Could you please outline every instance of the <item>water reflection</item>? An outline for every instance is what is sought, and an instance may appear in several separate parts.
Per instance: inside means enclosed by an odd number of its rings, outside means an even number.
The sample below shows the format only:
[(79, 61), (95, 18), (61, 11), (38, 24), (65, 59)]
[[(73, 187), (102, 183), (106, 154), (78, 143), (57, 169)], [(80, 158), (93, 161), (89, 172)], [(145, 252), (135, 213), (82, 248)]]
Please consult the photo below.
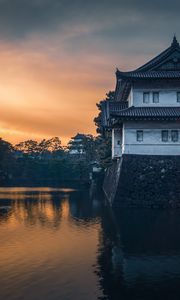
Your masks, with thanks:
[(88, 197), (88, 193), (78, 191), (57, 189), (0, 189), (0, 258), (0, 276), (1, 280), (0, 299), (24, 299), (28, 300), (37, 299), (74, 299), (75, 294), (79, 300), (97, 299), (101, 292), (98, 286), (97, 276), (94, 273), (94, 266), (96, 262), (96, 256), (99, 228), (99, 209), (95, 209), (93, 203)]
[(101, 279), (101, 283), (104, 295), (101, 299), (164, 299), (180, 299), (180, 292), (179, 288), (180, 280), (180, 241), (179, 237), (180, 221), (180, 211), (142, 210), (124, 210), (116, 211), (107, 218), (107, 214), (103, 214), (102, 221), (102, 229), (100, 237), (100, 246), (98, 259), (99, 267), (98, 275)]
[(68, 194), (64, 193), (63, 196), (58, 191), (54, 190), (50, 192), (46, 190), (41, 190), (39, 191), (35, 189), (26, 190), (22, 189), (19, 190), (15, 189), (11, 189), (6, 192), (5, 189), (0, 189), (0, 223), (5, 221), (11, 223), (23, 223), (27, 226), (39, 224), (42, 226), (44, 226), (56, 228), (60, 225), (60, 221), (62, 212), (62, 197), (64, 202), (68, 199)]
[(106, 300), (173, 299), (180, 299), (180, 241), (179, 237), (180, 225), (180, 211), (152, 210), (122, 210), (113, 212), (108, 209), (98, 194), (90, 199), (88, 191), (77, 191), (69, 189), (35, 188), (2, 188), (0, 192), (0, 276), (1, 282), (0, 299), (13, 300), (25, 299), (30, 300), (39, 299), (50, 300), (91, 300), (102, 299)]
[(97, 219), (101, 214), (99, 202), (95, 199), (90, 199), (88, 191), (77, 191), (70, 189), (60, 189), (38, 188), (12, 188), (8, 189), (4, 188), (0, 189), (0, 223), (4, 221), (8, 222), (13, 220), (13, 222), (17, 221), (26, 225), (30, 225), (41, 224), (39, 225), (55, 228), (59, 226), (61, 218), (65, 216), (70, 217), (70, 221), (78, 224), (78, 222), (84, 222), (87, 226), (94, 222), (96, 223)]

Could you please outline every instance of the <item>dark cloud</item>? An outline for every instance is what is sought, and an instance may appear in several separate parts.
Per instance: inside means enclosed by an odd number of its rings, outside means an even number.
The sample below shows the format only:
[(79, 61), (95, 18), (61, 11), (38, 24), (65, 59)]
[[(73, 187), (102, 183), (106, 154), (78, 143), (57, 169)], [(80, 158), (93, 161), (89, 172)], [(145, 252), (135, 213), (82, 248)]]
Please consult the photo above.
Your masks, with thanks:
[(8, 138), (12, 141), (19, 141), (23, 136), (27, 138), (36, 135), (55, 135), (59, 134), (67, 140), (77, 132), (95, 132), (92, 120), (97, 112), (95, 103), (102, 99), (107, 91), (114, 88), (115, 80), (114, 71), (116, 66), (124, 70), (132, 69), (141, 65), (170, 45), (174, 32), (180, 38), (179, 18), (180, 2), (176, 0), (100, 0), (0, 0), (0, 80), (1, 112), (0, 131), (4, 138)]
[[(77, 59), (82, 55), (84, 56), (86, 52), (91, 53), (95, 56), (107, 55), (116, 56), (118, 62), (118, 53), (127, 57), (134, 57), (138, 61), (138, 55), (145, 58), (151, 57), (161, 51), (170, 44), (172, 37), (175, 32), (180, 37), (179, 18), (180, 2), (177, 0), (153, 0), (149, 1), (141, 0), (91, 0), (91, 1), (77, 0), (0, 0), (0, 41), (6, 40), (12, 42), (27, 41), (35, 36), (40, 39), (48, 41), (44, 43), (44, 47), (41, 51), (47, 51), (51, 46), (56, 47), (56, 54), (58, 61), (60, 58), (59, 53), (64, 50), (69, 56)], [(125, 64), (122, 60), (119, 65), (128, 65), (127, 60)], [(53, 37), (52, 41), (49, 39)]]
[(102, 28), (102, 35), (109, 35), (111, 37), (119, 32), (119, 34), (124, 36), (136, 34), (140, 31), (147, 31), (159, 29), (161, 31), (163, 26), (164, 31), (169, 30), (177, 31), (178, 22), (179, 16), (180, 2), (176, 0), (167, 1), (161, 0), (143, 1), (145, 0), (99, 0), (101, 1), (93, 0), (89, 1), (79, 0), (23, 0), (0, 0), (0, 32), (1, 38), (14, 38), (23, 37), (33, 32), (47, 31), (51, 32), (56, 29), (60, 30), (68, 24), (73, 27), (76, 24), (87, 24), (91, 25), (94, 23), (107, 23), (108, 27), (104, 29), (104, 33)]

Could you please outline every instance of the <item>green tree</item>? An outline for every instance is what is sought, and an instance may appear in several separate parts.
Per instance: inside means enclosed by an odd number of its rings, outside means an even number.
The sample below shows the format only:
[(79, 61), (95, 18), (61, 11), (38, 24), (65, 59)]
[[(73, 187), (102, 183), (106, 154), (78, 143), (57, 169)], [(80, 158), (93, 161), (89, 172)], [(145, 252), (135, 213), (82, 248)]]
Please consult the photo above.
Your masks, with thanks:
[(50, 139), (49, 142), (50, 142), (49, 145), (49, 150), (52, 154), (54, 158), (60, 157), (64, 155), (64, 150), (61, 144), (61, 139), (60, 141), (59, 137), (54, 137)]
[(89, 163), (90, 163), (96, 160), (96, 156), (95, 141), (95, 137), (93, 135), (87, 134), (89, 135), (85, 135), (85, 137), (83, 141), (83, 145), (86, 157), (86, 161)]
[(110, 91), (106, 94), (106, 98), (105, 99), (100, 101), (97, 105), (99, 112), (98, 116), (94, 119), (95, 124), (97, 127), (97, 129), (96, 130), (99, 135), (96, 139), (96, 147), (97, 157), (100, 164), (103, 168), (104, 168), (108, 167), (111, 163), (111, 133), (104, 130), (102, 119), (103, 115), (102, 109), (102, 105), (104, 101), (114, 101), (114, 91)]
[(12, 177), (12, 172), (15, 160), (14, 161), (13, 152), (13, 147), (10, 143), (6, 141), (1, 138), (0, 139), (0, 182), (7, 181)]
[(34, 140), (25, 140), (27, 141), (19, 142), (21, 143), (15, 145), (15, 147), (14, 147), (16, 151), (20, 151), (23, 152), (23, 153), (28, 155), (34, 157), (37, 155), (38, 151), (38, 142)]
[(94, 121), (97, 128), (96, 130), (98, 134), (103, 135), (104, 135), (104, 130), (102, 122), (102, 105), (104, 101), (112, 101), (114, 100), (114, 96), (115, 92), (113, 91), (108, 91), (110, 92), (106, 93), (106, 98), (102, 100), (98, 103), (96, 105), (98, 108), (99, 112), (98, 116), (94, 118)]
[(62, 148), (60, 139), (58, 137), (54, 137), (50, 139), (43, 139), (39, 142), (38, 142), (34, 140), (27, 140), (15, 145), (15, 150), (21, 152), (27, 156), (34, 158), (43, 159), (41, 158), (46, 159), (49, 155), (49, 157), (53, 155), (55, 157), (58, 155), (63, 153), (63, 148)]

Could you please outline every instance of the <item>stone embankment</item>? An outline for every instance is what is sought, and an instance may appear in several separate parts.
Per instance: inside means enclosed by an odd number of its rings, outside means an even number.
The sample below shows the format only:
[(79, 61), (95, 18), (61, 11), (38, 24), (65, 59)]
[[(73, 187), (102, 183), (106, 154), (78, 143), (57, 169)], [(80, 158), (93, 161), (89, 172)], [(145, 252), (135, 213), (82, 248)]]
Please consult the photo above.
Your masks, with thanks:
[(114, 161), (111, 167), (106, 172), (103, 188), (107, 198), (112, 206), (131, 207), (160, 208), (180, 208), (180, 156), (153, 156), (131, 155), (124, 155), (120, 160)]

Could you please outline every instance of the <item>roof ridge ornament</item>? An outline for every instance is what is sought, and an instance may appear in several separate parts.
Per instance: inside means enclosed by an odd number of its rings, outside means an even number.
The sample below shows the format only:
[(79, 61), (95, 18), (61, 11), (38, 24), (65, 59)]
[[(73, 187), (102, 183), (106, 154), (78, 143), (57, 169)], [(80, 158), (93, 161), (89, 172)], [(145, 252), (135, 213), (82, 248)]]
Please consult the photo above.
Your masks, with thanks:
[(171, 44), (171, 47), (179, 47), (180, 46), (178, 41), (177, 40), (176, 35), (174, 35), (173, 40)]

